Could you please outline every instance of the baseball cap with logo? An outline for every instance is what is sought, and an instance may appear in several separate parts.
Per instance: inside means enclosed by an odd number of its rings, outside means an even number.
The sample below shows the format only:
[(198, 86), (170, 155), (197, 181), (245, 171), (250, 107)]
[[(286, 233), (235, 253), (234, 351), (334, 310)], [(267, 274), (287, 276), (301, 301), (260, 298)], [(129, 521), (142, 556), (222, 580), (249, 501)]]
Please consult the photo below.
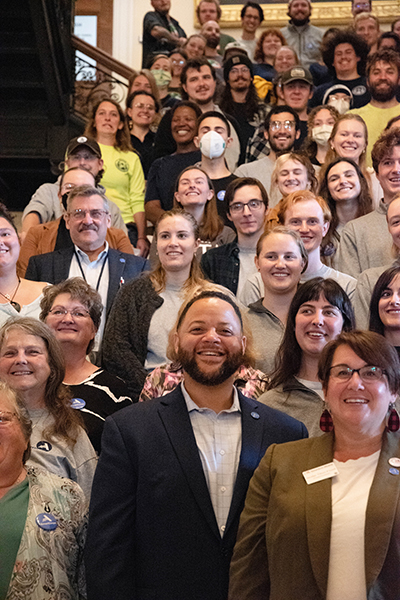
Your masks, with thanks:
[(89, 138), (85, 136), (81, 136), (74, 138), (70, 141), (66, 150), (66, 156), (69, 157), (77, 148), (81, 146), (85, 146), (90, 149), (92, 153), (96, 155), (98, 158), (102, 158), (101, 150), (99, 144), (93, 138)]
[(307, 83), (312, 86), (313, 84), (313, 80), (310, 71), (306, 68), (300, 65), (297, 65), (286, 71), (282, 75), (281, 80), (281, 84), (284, 85), (290, 83), (294, 81), (303, 81)]

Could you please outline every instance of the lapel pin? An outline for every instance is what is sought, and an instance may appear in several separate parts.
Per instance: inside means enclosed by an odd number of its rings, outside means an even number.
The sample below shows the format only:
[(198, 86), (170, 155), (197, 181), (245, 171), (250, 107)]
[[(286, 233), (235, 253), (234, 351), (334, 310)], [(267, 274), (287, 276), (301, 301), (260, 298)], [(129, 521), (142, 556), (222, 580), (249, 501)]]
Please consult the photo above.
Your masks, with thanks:
[(260, 418), (260, 417), (259, 413), (258, 413), (254, 411), (250, 413), (252, 414), (251, 415), (255, 420), (256, 418), (256, 420)]
[(36, 518), (35, 520), (37, 525), (42, 529), (48, 531), (54, 530), (57, 528), (58, 524), (56, 518), (51, 514), (44, 512), (45, 513), (40, 513)]
[(389, 469), (389, 473), (393, 475), (399, 475), (399, 470), (393, 467), (392, 467)]
[(391, 466), (396, 467), (400, 467), (400, 458), (394, 457), (393, 457), (388, 460), (388, 461)]
[(84, 408), (86, 404), (86, 403), (83, 399), (79, 398), (73, 398), (71, 401), (71, 407), (74, 409), (80, 410)]
[(121, 263), (125, 263), (127, 261), (123, 258), (121, 258), (119, 259)]
[(42, 440), (38, 442), (37, 441), (36, 447), (37, 449), (42, 450), (47, 452), (51, 451), (52, 447), (52, 446), (49, 442)]

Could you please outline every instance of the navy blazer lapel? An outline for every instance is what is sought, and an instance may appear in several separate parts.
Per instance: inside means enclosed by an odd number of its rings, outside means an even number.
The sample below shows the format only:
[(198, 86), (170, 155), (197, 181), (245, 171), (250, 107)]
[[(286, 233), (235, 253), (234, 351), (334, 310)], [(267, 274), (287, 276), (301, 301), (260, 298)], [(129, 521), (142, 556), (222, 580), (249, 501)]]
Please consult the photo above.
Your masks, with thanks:
[[(327, 590), (330, 544), (331, 522), (332, 518), (331, 499), (331, 478), (307, 485), (305, 482), (306, 488), (305, 496), (306, 500), (306, 525), (310, 559), (315, 579), (322, 595), (325, 599)], [(307, 470), (332, 462), (333, 458), (333, 434), (327, 434), (323, 436), (315, 438), (308, 459)]]
[(107, 298), (106, 315), (108, 315), (116, 295), (122, 283), (121, 278), (123, 278), (123, 274), (125, 269), (126, 261), (121, 252), (109, 248), (108, 254), (109, 272), (109, 281)]
[(204, 515), (212, 530), (219, 539), (221, 539), (215, 515), (205, 477), (189, 415), (187, 408), (180, 386), (178, 388), (163, 398), (158, 411), (174, 451), (181, 466), (195, 499)]
[(237, 516), (237, 512), (242, 510), (243, 504), (250, 480), (254, 471), (262, 457), (260, 456), (263, 436), (263, 418), (258, 418), (251, 415), (257, 412), (258, 403), (251, 399), (247, 398), (238, 390), (240, 404), (242, 413), (242, 445), (237, 475), (230, 508), (226, 525), (226, 532)]
[(57, 284), (68, 279), (72, 260), (74, 253), (74, 247), (72, 247), (56, 251), (53, 253), (53, 265), (54, 283)]
[(372, 586), (382, 569), (386, 556), (392, 533), (394, 520), (396, 515), (400, 492), (400, 475), (393, 475), (389, 473), (390, 465), (388, 461), (392, 457), (400, 458), (400, 441), (399, 436), (392, 433), (384, 433), (383, 444), (374, 479), (371, 487), (366, 511), (365, 534), (365, 562), (367, 591)]

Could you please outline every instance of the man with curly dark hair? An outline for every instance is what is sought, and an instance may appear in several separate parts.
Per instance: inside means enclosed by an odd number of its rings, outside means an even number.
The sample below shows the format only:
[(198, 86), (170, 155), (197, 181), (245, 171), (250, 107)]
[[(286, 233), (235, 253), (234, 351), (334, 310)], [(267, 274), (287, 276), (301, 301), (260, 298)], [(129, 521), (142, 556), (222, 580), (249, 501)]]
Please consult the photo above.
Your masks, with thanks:
[(366, 157), (368, 166), (371, 166), (371, 149), (385, 128), (388, 121), (392, 118), (399, 115), (400, 111), (400, 104), (395, 96), (399, 89), (400, 77), (400, 57), (394, 50), (388, 49), (384, 49), (368, 56), (367, 69), (367, 84), (371, 97), (370, 102), (361, 108), (355, 108), (351, 112), (357, 114), (363, 118), (368, 128), (368, 136), (369, 140)]
[(370, 100), (370, 94), (367, 88), (365, 75), (366, 63), (369, 48), (367, 42), (351, 30), (340, 31), (325, 43), (323, 50), (323, 60), (328, 69), (332, 79), (329, 83), (325, 83), (317, 87), (309, 104), (313, 107), (323, 104), (323, 99), (326, 91), (331, 87), (335, 85), (344, 85), (349, 88), (353, 95), (353, 108), (359, 108), (366, 105)]

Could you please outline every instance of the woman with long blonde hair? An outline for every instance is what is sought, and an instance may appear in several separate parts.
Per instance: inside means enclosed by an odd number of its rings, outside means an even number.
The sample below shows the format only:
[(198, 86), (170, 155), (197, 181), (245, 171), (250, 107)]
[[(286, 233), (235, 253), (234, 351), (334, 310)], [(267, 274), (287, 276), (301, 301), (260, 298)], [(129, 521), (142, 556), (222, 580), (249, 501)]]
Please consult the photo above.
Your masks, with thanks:
[(205, 281), (195, 254), (199, 244), (199, 227), (193, 216), (181, 209), (173, 209), (163, 213), (156, 224), (155, 233), (157, 244), (158, 264), (149, 274), (124, 285), (117, 295), (108, 320), (103, 341), (103, 360), (105, 368), (112, 373), (121, 377), (126, 382), (133, 402), (138, 399), (148, 372), (166, 362), (166, 352), (169, 331), (173, 325), (179, 309), (186, 296)]

